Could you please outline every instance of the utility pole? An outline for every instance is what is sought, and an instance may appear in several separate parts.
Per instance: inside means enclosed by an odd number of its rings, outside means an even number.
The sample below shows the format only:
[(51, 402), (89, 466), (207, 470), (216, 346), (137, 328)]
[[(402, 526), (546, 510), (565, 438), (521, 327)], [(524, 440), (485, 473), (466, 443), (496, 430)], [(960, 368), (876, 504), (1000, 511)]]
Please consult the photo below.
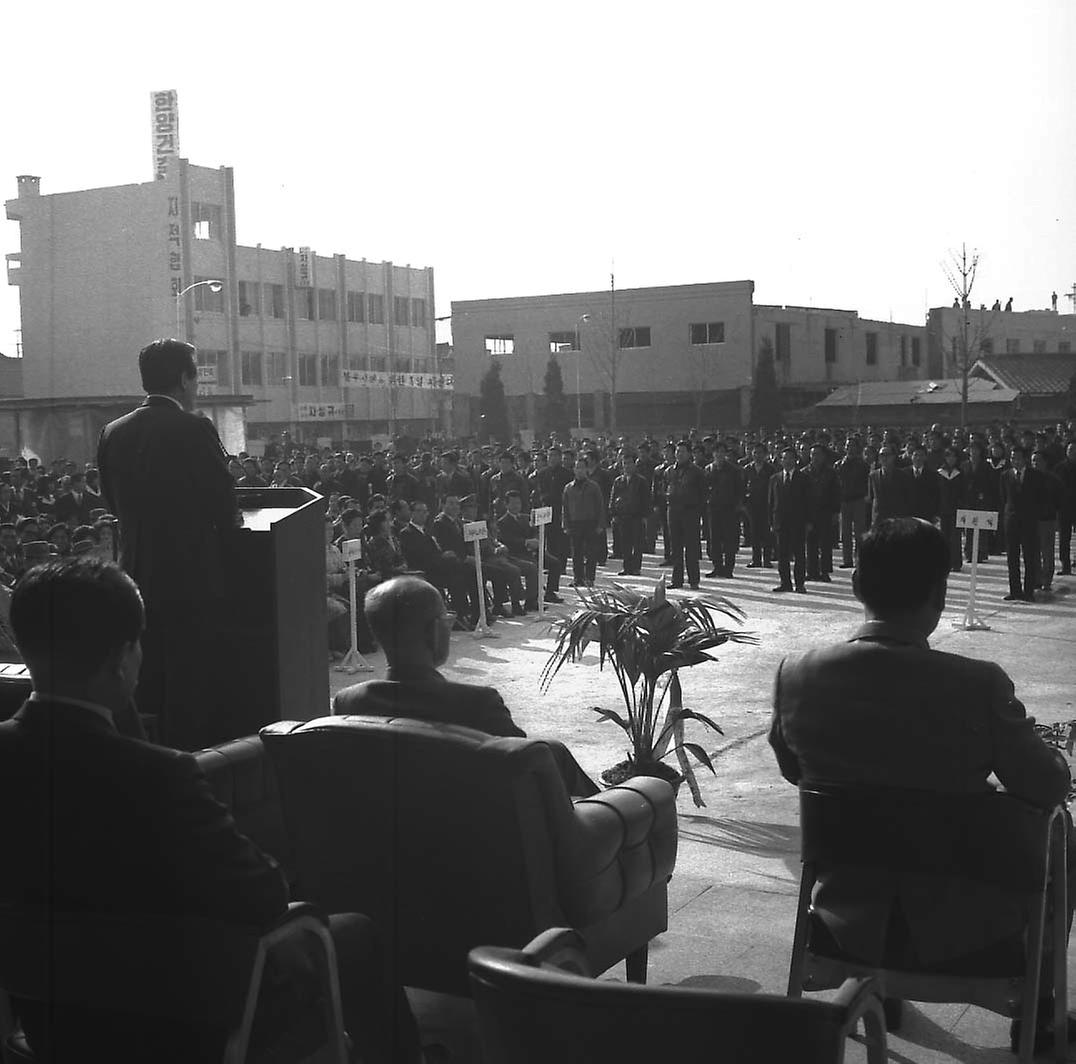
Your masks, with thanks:
[(615, 313), (615, 275), (611, 268), (610, 278), (611, 290), (610, 339), (611, 365), (610, 381), (611, 385), (610, 402), (610, 429), (614, 434), (616, 430), (617, 412), (616, 392), (617, 388), (617, 363), (619, 352)]
[(943, 270), (958, 299), (961, 315), (960, 363), (959, 368), (961, 375), (961, 428), (965, 429), (967, 417), (968, 385), (970, 368), (969, 337), (971, 304), (970, 295), (974, 285), (980, 254), (973, 249), (970, 259), (965, 244), (962, 244), (960, 255), (951, 252), (951, 262), (942, 264)]

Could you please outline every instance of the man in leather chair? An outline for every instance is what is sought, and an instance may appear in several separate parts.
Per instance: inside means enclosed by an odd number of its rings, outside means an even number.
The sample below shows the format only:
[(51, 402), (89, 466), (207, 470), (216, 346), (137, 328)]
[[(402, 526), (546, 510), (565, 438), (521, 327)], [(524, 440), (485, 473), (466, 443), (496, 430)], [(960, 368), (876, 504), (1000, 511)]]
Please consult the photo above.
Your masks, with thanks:
[[(776, 676), (770, 741), (783, 776), (791, 783), (809, 782), (912, 789), (951, 794), (991, 793), (988, 777), (994, 774), (1009, 794), (1043, 808), (1053, 808), (1067, 796), (1071, 773), (1062, 755), (1042, 742), (1005, 672), (996, 664), (932, 650), (927, 642), (945, 607), (950, 548), (942, 532), (924, 519), (905, 517), (884, 520), (863, 539), (852, 589), (865, 608), (865, 623), (844, 643), (783, 659)], [(841, 953), (870, 964), (880, 963), (883, 949), (912, 955), (912, 968), (981, 956), (1024, 931), (1027, 913), (1001, 887), (921, 875), (905, 875), (895, 889), (883, 869), (833, 868), (820, 871), (813, 907)], [(1040, 1035), (1046, 1036), (1052, 1009), (1052, 968), (1047, 967), (1040, 998)]]
[[(138, 679), (145, 614), (138, 587), (116, 564), (73, 557), (34, 568), (22, 577), (11, 600), (11, 628), (33, 679), (33, 694), (11, 720), (0, 724), (0, 802), (6, 811), (5, 842), (9, 856), (0, 885), (0, 904), (100, 914), (200, 917), (263, 928), (286, 913), (289, 887), (277, 863), (240, 834), (228, 809), (216, 800), (193, 756), (134, 738), (124, 721)], [(106, 1012), (71, 1005), (14, 1000), (34, 1057), (52, 1064), (92, 1059), (95, 1047), (110, 1061), (188, 1064), (221, 1058), (226, 1032), (192, 1021), (181, 1024), (124, 1012), (122, 1000)], [(330, 916), (330, 929), (336, 947), (344, 1022), (363, 1061), (416, 1063), (421, 1059), (415, 1022), (401, 988), (386, 975), (372, 924), (363, 916), (351, 913)], [(295, 990), (301, 995), (308, 960), (300, 951), (273, 958), (276, 977), (266, 1016), (286, 1015)]]
[[(404, 717), (469, 727), (498, 737), (526, 737), (526, 733), (517, 726), (497, 689), (449, 681), (437, 671), (448, 659), (452, 624), (439, 591), (418, 577), (403, 576), (381, 583), (367, 593), (365, 607), (367, 620), (380, 646), (384, 649), (388, 665), (387, 679), (362, 682), (340, 691), (333, 700), (334, 714)], [(586, 798), (599, 792), (563, 744), (554, 740), (544, 740), (550, 747), (570, 795)]]

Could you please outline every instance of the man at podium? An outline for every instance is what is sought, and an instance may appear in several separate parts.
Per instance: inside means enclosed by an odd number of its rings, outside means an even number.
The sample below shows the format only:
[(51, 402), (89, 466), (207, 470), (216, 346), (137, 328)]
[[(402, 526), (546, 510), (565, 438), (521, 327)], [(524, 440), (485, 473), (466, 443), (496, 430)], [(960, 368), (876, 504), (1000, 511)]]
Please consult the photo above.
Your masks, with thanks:
[(144, 657), (136, 698), (141, 712), (157, 716), (157, 740), (179, 749), (195, 750), (223, 739), (217, 705), (225, 692), (220, 680), (225, 663), (222, 619), (226, 614), (227, 590), (222, 537), (237, 525), (236, 499), (223, 448), (212, 421), (194, 415), (197, 390), (195, 346), (175, 339), (158, 339), (139, 353), (139, 370), (147, 397), (141, 406), (106, 426), (100, 437), (97, 459), (104, 501), (120, 521), (120, 564), (138, 583), (146, 605), (147, 623), (142, 642)]

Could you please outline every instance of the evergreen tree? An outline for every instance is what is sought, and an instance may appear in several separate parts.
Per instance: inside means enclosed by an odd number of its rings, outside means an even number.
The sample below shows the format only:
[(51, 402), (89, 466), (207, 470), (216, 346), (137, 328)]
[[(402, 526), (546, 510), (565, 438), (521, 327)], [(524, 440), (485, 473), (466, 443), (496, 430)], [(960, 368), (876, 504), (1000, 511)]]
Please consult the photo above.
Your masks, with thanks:
[(544, 380), (544, 398), (541, 421), (541, 433), (545, 435), (552, 433), (561, 439), (567, 439), (570, 433), (570, 419), (561, 369), (556, 358), (551, 355), (546, 370)]
[(479, 431), (480, 442), (486, 443), (491, 440), (506, 445), (510, 443), (512, 438), (504, 386), (501, 376), (501, 365), (498, 359), (494, 358), (480, 384), (480, 413), (481, 417)]
[(761, 341), (755, 367), (751, 403), (751, 428), (774, 429), (779, 427), (782, 420), (781, 399), (776, 376), (773, 345), (769, 338), (765, 337)]

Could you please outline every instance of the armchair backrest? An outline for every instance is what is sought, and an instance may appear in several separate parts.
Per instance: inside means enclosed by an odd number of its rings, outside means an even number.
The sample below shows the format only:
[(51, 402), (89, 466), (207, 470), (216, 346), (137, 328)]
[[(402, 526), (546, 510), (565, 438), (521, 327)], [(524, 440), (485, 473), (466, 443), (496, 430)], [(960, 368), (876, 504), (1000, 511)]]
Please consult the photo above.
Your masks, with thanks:
[(573, 809), (549, 749), (539, 741), (494, 737), (470, 729), (401, 718), (333, 716), (304, 723), (278, 722), (260, 733), (277, 773), (286, 829), (291, 839), (303, 897), (330, 911), (363, 911), (390, 938), (403, 984), (454, 994), (467, 994), (467, 950), (482, 941), (522, 946), (540, 930), (566, 922), (558, 902), (556, 843), (567, 832)]

